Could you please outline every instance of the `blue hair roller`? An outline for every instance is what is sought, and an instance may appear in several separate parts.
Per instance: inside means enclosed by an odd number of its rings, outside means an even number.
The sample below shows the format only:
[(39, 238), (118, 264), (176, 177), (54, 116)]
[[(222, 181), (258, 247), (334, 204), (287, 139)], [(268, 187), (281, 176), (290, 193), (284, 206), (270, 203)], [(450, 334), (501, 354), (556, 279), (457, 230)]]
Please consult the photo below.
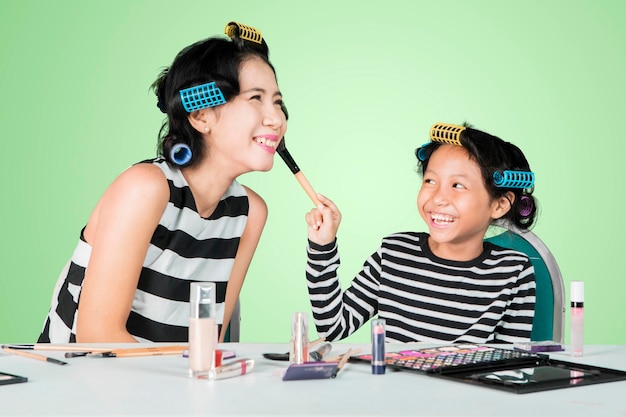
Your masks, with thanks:
[(180, 95), (183, 107), (189, 113), (200, 109), (217, 106), (226, 103), (226, 101), (221, 90), (217, 87), (215, 82), (211, 82), (206, 84), (196, 86), (181, 90), (180, 91)]
[(522, 189), (530, 188), (534, 185), (535, 177), (534, 173), (527, 171), (512, 171), (508, 170), (503, 172), (499, 171), (494, 172), (493, 176), (493, 180), (496, 187), (503, 188), (524, 188)]
[(192, 158), (192, 152), (188, 145), (182, 143), (178, 143), (171, 148), (170, 155), (170, 159), (176, 164), (180, 166), (184, 166), (190, 162)]
[(418, 150), (417, 155), (418, 159), (422, 162), (426, 161), (426, 160), (428, 157), (426, 150), (426, 146), (430, 144), (432, 142), (430, 142), (423, 144)]

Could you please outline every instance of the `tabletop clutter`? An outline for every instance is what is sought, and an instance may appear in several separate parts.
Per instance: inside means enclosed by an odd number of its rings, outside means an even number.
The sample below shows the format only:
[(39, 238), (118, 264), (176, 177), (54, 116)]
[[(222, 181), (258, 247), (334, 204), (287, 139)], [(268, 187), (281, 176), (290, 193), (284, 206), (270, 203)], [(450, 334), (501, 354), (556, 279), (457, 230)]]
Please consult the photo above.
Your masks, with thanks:
[[(262, 353), (264, 359), (289, 363), (280, 373), (282, 381), (287, 381), (337, 378), (348, 362), (370, 364), (372, 375), (384, 375), (387, 370), (416, 372), (423, 375), (494, 388), (519, 394), (563, 388), (626, 380), (626, 371), (569, 362), (552, 358), (548, 354), (565, 350), (563, 344), (552, 341), (535, 341), (515, 344), (510, 347), (485, 344), (458, 343), (431, 347), (395, 345), (395, 351), (386, 351), (386, 321), (380, 318), (371, 318), (371, 351), (363, 353), (357, 348), (351, 348), (339, 355), (330, 356), (333, 346), (323, 338), (309, 342), (308, 312), (293, 312), (291, 320), (291, 336), (288, 353)], [(136, 347), (97, 346), (73, 344), (63, 346), (51, 344), (2, 345), (3, 352), (60, 365), (68, 365), (68, 362), (33, 352), (34, 350), (65, 351), (65, 358), (87, 357), (98, 358), (116, 358), (167, 355), (181, 355), (188, 359), (188, 376), (195, 379), (219, 380), (248, 374), (254, 369), (255, 359), (237, 357), (235, 351), (218, 348), (218, 326), (215, 309), (216, 283), (196, 282), (190, 285), (190, 309), (188, 345), (151, 345), (141, 344)], [(583, 287), (581, 282), (573, 282), (572, 287), (572, 313), (579, 317), (572, 327), (572, 356), (581, 358), (583, 349), (582, 332)], [(0, 385), (27, 382), (29, 378), (0, 372)]]

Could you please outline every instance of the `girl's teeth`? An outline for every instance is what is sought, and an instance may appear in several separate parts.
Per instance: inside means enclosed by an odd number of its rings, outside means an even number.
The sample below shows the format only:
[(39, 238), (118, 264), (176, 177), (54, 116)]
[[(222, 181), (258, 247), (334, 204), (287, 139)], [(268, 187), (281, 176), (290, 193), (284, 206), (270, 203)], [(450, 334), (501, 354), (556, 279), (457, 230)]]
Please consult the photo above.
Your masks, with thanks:
[(437, 215), (433, 215), (432, 218), (434, 222), (439, 223), (449, 223), (453, 222), (453, 218), (452, 218), (448, 216)]

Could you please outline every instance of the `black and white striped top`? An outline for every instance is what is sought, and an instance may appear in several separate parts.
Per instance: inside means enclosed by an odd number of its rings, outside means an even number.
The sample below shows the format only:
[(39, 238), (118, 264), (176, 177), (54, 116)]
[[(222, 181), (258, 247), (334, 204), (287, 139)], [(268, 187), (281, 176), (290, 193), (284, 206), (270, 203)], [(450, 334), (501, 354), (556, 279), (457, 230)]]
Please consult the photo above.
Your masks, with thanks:
[[(209, 281), (217, 283), (216, 310), (218, 323), (222, 323), (226, 288), (242, 233), (246, 224), (249, 206), (248, 198), (244, 188), (234, 180), (209, 218), (203, 218), (198, 214), (194, 198), (188, 185), (179, 169), (170, 167), (162, 158), (143, 162), (153, 163), (161, 168), (166, 175), (170, 191), (170, 200), (152, 237), (142, 268), (127, 324), (127, 330), (140, 341), (169, 342), (187, 341), (188, 337), (190, 283), (196, 281)], [(54, 291), (51, 308), (38, 342), (64, 343), (75, 342), (76, 316), (82, 284), (91, 253), (91, 247), (85, 240), (81, 231), (81, 237), (72, 257), (62, 272)]]
[(485, 242), (483, 254), (469, 262), (450, 261), (436, 257), (429, 249), (426, 233), (405, 232), (386, 236), (377, 251), (366, 260), (362, 269), (343, 293), (337, 274), (340, 261), (337, 243), (321, 246), (309, 241), (306, 275), (313, 315), (319, 335), (330, 341), (343, 339), (351, 334), (375, 315), (386, 320), (386, 342), (414, 342), (418, 341), (486, 343), (490, 342), (511, 343), (530, 340), (535, 302), (535, 285), (534, 270), (527, 255)]

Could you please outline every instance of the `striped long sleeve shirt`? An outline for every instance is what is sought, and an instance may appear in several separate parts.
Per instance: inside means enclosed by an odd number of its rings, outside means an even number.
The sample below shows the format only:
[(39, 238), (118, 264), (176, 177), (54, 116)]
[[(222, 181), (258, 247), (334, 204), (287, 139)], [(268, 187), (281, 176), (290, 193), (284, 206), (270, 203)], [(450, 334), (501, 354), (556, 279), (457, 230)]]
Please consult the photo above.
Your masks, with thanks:
[(375, 315), (386, 320), (386, 342), (425, 342), (510, 343), (530, 340), (535, 302), (535, 282), (533, 265), (525, 254), (485, 242), (483, 252), (478, 258), (465, 262), (442, 259), (435, 256), (428, 247), (428, 233), (407, 232), (394, 234), (384, 238), (380, 247), (365, 261), (361, 270), (343, 293), (337, 272), (340, 262), (337, 242), (322, 246), (309, 242), (307, 249), (308, 256), (306, 274), (313, 315), (319, 335), (330, 341), (342, 339), (350, 335)]

